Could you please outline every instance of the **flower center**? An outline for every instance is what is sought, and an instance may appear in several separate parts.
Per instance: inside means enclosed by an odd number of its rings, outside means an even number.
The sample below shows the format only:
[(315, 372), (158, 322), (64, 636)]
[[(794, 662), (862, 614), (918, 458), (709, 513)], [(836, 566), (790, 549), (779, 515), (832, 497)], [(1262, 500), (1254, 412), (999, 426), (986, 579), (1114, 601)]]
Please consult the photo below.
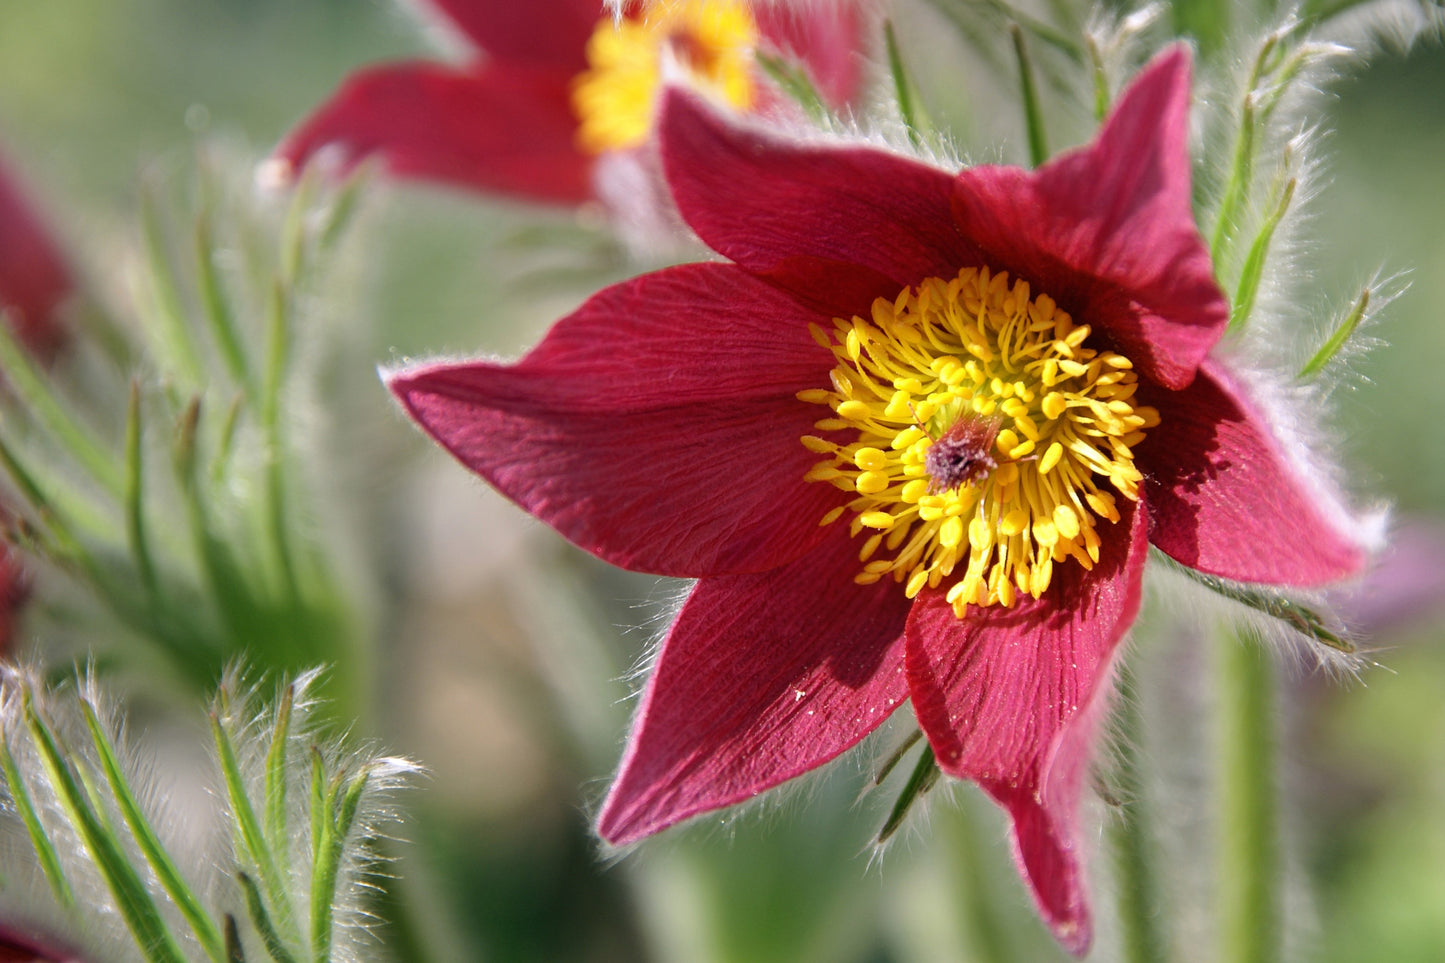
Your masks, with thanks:
[(594, 154), (635, 147), (646, 141), (653, 119), (654, 101), (661, 79), (663, 51), (667, 50), (696, 85), (741, 111), (751, 108), (755, 99), (752, 52), (758, 41), (758, 29), (746, 3), (741, 0), (680, 0), (650, 6), (639, 16), (615, 21), (609, 16), (599, 22), (585, 49), (589, 68), (573, 79), (572, 104), (580, 123), (577, 142), (583, 151)]
[(869, 532), (860, 549), (860, 585), (890, 577), (903, 584), (908, 597), (950, 581), (946, 597), (960, 618), (968, 605), (1013, 604), (1022, 593), (1038, 598), (1049, 586), (1055, 564), (1071, 559), (1088, 570), (1099, 560), (1099, 521), (1118, 522), (1116, 494), (1137, 502), (1140, 478), (1131, 450), (1158, 421), (1158, 411), (1134, 404), (1138, 378), (1123, 355), (1086, 347), (1091, 328), (1076, 323), (1045, 294), (1030, 298), (1029, 284), (984, 269), (964, 268), (952, 281), (934, 277), (874, 304), (870, 318), (835, 319), (832, 333), (813, 325), (813, 335), (839, 362), (831, 373), (832, 388), (803, 391), (800, 400), (829, 406), (836, 415), (815, 425), (845, 442), (811, 435), (801, 439), (806, 448), (828, 457), (808, 472), (807, 480), (831, 483), (857, 497), (822, 518), (829, 525), (851, 511), (853, 536)]

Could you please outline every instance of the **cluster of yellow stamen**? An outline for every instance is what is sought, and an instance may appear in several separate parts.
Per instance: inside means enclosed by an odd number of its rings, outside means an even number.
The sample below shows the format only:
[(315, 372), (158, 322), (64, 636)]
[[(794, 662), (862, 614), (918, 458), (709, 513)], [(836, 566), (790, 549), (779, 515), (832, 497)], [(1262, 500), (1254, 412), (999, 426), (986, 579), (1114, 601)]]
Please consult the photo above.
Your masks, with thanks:
[(859, 553), (862, 569), (854, 581), (869, 584), (891, 576), (910, 597), (949, 581), (946, 597), (961, 618), (968, 605), (1013, 604), (1023, 593), (1038, 598), (1049, 586), (1055, 564), (1071, 558), (1088, 570), (1099, 560), (1099, 520), (1119, 521), (1115, 495), (1137, 501), (1140, 481), (1132, 450), (1159, 419), (1156, 410), (1133, 403), (1138, 383), (1130, 361), (1117, 353), (1086, 347), (1090, 326), (1077, 324), (1044, 293), (1032, 298), (1027, 282), (968, 267), (951, 280), (933, 278), (873, 305), (871, 318), (835, 319), (832, 332), (814, 325), (813, 336), (836, 356), (831, 388), (803, 391), (800, 400), (829, 406), (836, 415), (815, 424), (822, 433), (856, 432), (856, 439), (842, 443), (810, 435), (801, 442), (826, 457), (805, 476), (857, 495), (821, 520), (829, 525), (851, 511), (853, 536), (868, 532)]
[(693, 83), (741, 111), (751, 109), (755, 97), (753, 52), (758, 40), (758, 28), (747, 4), (741, 0), (677, 0), (648, 5), (638, 16), (618, 20), (604, 16), (592, 34), (585, 51), (589, 67), (574, 80), (572, 92), (573, 108), (579, 119), (578, 144), (586, 152), (596, 154), (635, 147), (646, 141), (653, 120), (654, 102), (660, 85), (664, 52), (668, 50), (678, 65), (687, 71)]

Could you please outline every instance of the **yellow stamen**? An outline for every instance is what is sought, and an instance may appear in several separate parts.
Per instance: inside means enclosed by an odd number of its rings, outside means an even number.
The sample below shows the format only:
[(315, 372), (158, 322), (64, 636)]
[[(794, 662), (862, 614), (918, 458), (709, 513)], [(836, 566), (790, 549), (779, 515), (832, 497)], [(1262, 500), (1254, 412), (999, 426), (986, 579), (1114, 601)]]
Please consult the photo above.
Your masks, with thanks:
[(853, 430), (857, 437), (834, 444), (805, 435), (808, 450), (827, 456), (805, 475), (808, 480), (826, 481), (855, 496), (841, 513), (836, 508), (824, 518), (827, 525), (851, 513), (853, 533), (871, 532), (859, 554), (865, 564), (854, 580), (868, 585), (890, 576), (910, 596), (941, 585), (959, 618), (970, 605), (1014, 605), (1023, 592), (1037, 599), (1048, 589), (1056, 564), (1072, 559), (1088, 569), (1099, 559), (1099, 525), (1120, 521), (1115, 495), (1137, 501), (1142, 476), (1133, 463), (1133, 448), (1159, 420), (1158, 412), (1133, 402), (1138, 380), (1127, 357), (1088, 346), (1092, 333), (1043, 294), (1031, 298), (1028, 283), (968, 267), (952, 279), (930, 278), (889, 300), (877, 299), (868, 318), (835, 319), (831, 332), (815, 325), (814, 336), (835, 354), (832, 388), (799, 392), (800, 400), (828, 406), (836, 417), (819, 420), (820, 431)]
[[(616, 21), (609, 15), (600, 20), (586, 47), (588, 69), (573, 79), (571, 104), (580, 122), (577, 137), (579, 147), (587, 153), (598, 154), (637, 147), (647, 139), (653, 120), (655, 98), (660, 86), (664, 53), (666, 49), (695, 85), (743, 112), (753, 107), (756, 95), (753, 77), (753, 51), (758, 41), (758, 27), (744, 0), (677, 0), (649, 7), (641, 15)], [(537, 0), (513, 0), (524, 4)]]

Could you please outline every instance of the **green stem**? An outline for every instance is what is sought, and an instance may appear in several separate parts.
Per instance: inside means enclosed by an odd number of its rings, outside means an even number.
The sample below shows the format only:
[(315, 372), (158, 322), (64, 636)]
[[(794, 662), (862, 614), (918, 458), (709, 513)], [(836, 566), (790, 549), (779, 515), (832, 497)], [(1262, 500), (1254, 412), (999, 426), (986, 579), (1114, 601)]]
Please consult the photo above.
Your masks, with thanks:
[(1141, 747), (1144, 725), (1138, 701), (1136, 682), (1127, 662), (1121, 662), (1119, 669), (1119, 698), (1115, 721), (1119, 736), (1116, 755), (1115, 785), (1122, 802), (1110, 831), (1118, 880), (1120, 917), (1124, 960), (1128, 963), (1160, 963), (1168, 958), (1166, 935), (1162, 927), (1161, 902), (1144, 783), (1141, 773)]
[(1009, 25), (1013, 46), (1018, 64), (1021, 92), (1025, 114), (1030, 152), (1031, 166), (1038, 167), (1048, 159), (1048, 150), (1042, 113), (1033, 76), (1032, 63), (1027, 50), (1023, 30), (1018, 23)]
[(996, 900), (998, 872), (1002, 867), (990, 856), (998, 850), (993, 839), (986, 839), (979, 826), (981, 816), (987, 804), (971, 793), (941, 824), (943, 839), (949, 850), (949, 864), (956, 874), (953, 903), (962, 920), (968, 939), (969, 959), (975, 963), (1002, 963), (1019, 958), (1011, 945), (1007, 926)]
[(1216, 895), (1221, 943), (1219, 958), (1234, 963), (1271, 963), (1279, 958), (1279, 918), (1277, 822), (1275, 774), (1274, 675), (1270, 657), (1256, 631), (1243, 628), (1224, 633), (1219, 645), (1220, 767), (1218, 848), (1220, 861)]

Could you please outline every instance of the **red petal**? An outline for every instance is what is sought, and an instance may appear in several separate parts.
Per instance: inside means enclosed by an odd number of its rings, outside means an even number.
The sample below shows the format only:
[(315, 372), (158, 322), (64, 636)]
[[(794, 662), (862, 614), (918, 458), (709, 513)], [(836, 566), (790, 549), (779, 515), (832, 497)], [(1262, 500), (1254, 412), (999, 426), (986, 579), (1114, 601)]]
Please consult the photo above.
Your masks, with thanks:
[(1261, 415), (1239, 384), (1214, 360), (1206, 360), (1193, 384), (1178, 393), (1143, 387), (1142, 401), (1159, 409), (1161, 422), (1137, 449), (1152, 515), (1151, 541), (1176, 560), (1198, 570), (1234, 580), (1296, 586), (1316, 586), (1356, 574), (1364, 563), (1364, 551), (1345, 534), (1327, 507), (1336, 505), (1332, 496), (1313, 486), (1307, 473), (1292, 465)]
[(517, 0), (513, 3), (494, 0), (424, 0), (427, 4), (451, 21), (471, 40), (494, 59), (543, 66), (561, 67), (572, 73), (580, 72), (586, 65), (585, 48), (591, 33), (605, 15), (598, 0)]
[(1210, 256), (1193, 219), (1188, 132), (1190, 57), (1186, 47), (1177, 46), (1152, 62), (1123, 94), (1093, 145), (1054, 160), (1032, 173), (1011, 167), (976, 167), (959, 173), (953, 205), (963, 232), (977, 244), (989, 266), (1029, 280), (1035, 292), (1047, 293), (1076, 317), (1110, 339), (1146, 376), (1173, 389), (1187, 385), (1205, 355), (1221, 335), (1229, 317), (1227, 303), (1214, 280)]
[(60, 304), (73, 291), (73, 280), (66, 262), (41, 221), (5, 168), (0, 162), (0, 310), (9, 310), (11, 323), (24, 342), (42, 355), (50, 354), (64, 339), (65, 333), (55, 316)]
[(875, 296), (894, 298), (902, 287), (933, 275), (952, 276), (968, 259), (948, 206), (952, 182), (950, 174), (909, 159), (869, 147), (807, 146), (728, 121), (681, 88), (665, 92), (658, 130), (664, 166), (677, 206), (687, 222), (707, 244), (744, 267), (819, 303), (835, 314), (865, 313)]
[(1015, 856), (1034, 893), (1043, 916), (1063, 944), (1077, 955), (1085, 952), (1092, 936), (1076, 820), (1095, 722), (1106, 704), (1114, 649), (1138, 612), (1143, 564), (1147, 554), (1145, 509), (1126, 503), (1120, 507), (1124, 518), (1105, 532), (1101, 560), (1089, 573), (1073, 561), (1056, 566), (1052, 584), (1039, 601), (1026, 597), (1013, 607), (970, 608), (967, 618), (958, 619), (940, 591), (924, 592), (916, 602), (907, 626), (907, 671), (915, 712), (944, 772), (975, 781), (1009, 811), (1014, 823)]
[(862, 588), (851, 581), (860, 567), (845, 526), (835, 526), (823, 546), (785, 567), (763, 573), (700, 580), (663, 643), (615, 781), (599, 818), (598, 832), (610, 842), (624, 845), (702, 812), (737, 803), (823, 764), (857, 743), (883, 721), (907, 696), (902, 661), (902, 631), (910, 603), (899, 586), (889, 581)]
[(9, 547), (0, 549), (0, 658), (13, 658), (15, 654), (16, 630), (20, 612), (31, 596), (31, 580), (19, 552)]
[(761, 33), (772, 45), (802, 61), (823, 99), (833, 107), (844, 107), (852, 101), (861, 87), (865, 18), (859, 4), (848, 0), (833, 3), (815, 4), (800, 8), (783, 4), (762, 5), (753, 11)]
[(516, 195), (545, 202), (575, 204), (591, 197), (590, 161), (575, 148), (576, 121), (570, 103), (570, 74), (562, 70), (493, 62), (469, 72), (423, 61), (383, 66), (351, 75), (335, 95), (283, 141), (276, 154), (298, 167), (328, 145), (336, 145), (348, 166), (375, 152), (398, 175)]
[(828, 410), (795, 399), (797, 390), (827, 386), (833, 355), (812, 341), (805, 323), (811, 319), (792, 299), (729, 265), (701, 264), (668, 269), (608, 288), (557, 324), (542, 344), (515, 366), (481, 362), (431, 365), (400, 372), (390, 386), (417, 421), (455, 456), (524, 508), (588, 551), (622, 567), (684, 577), (764, 570), (797, 558), (824, 538), (818, 520), (847, 497), (830, 485), (802, 480), (819, 458), (799, 442)]

